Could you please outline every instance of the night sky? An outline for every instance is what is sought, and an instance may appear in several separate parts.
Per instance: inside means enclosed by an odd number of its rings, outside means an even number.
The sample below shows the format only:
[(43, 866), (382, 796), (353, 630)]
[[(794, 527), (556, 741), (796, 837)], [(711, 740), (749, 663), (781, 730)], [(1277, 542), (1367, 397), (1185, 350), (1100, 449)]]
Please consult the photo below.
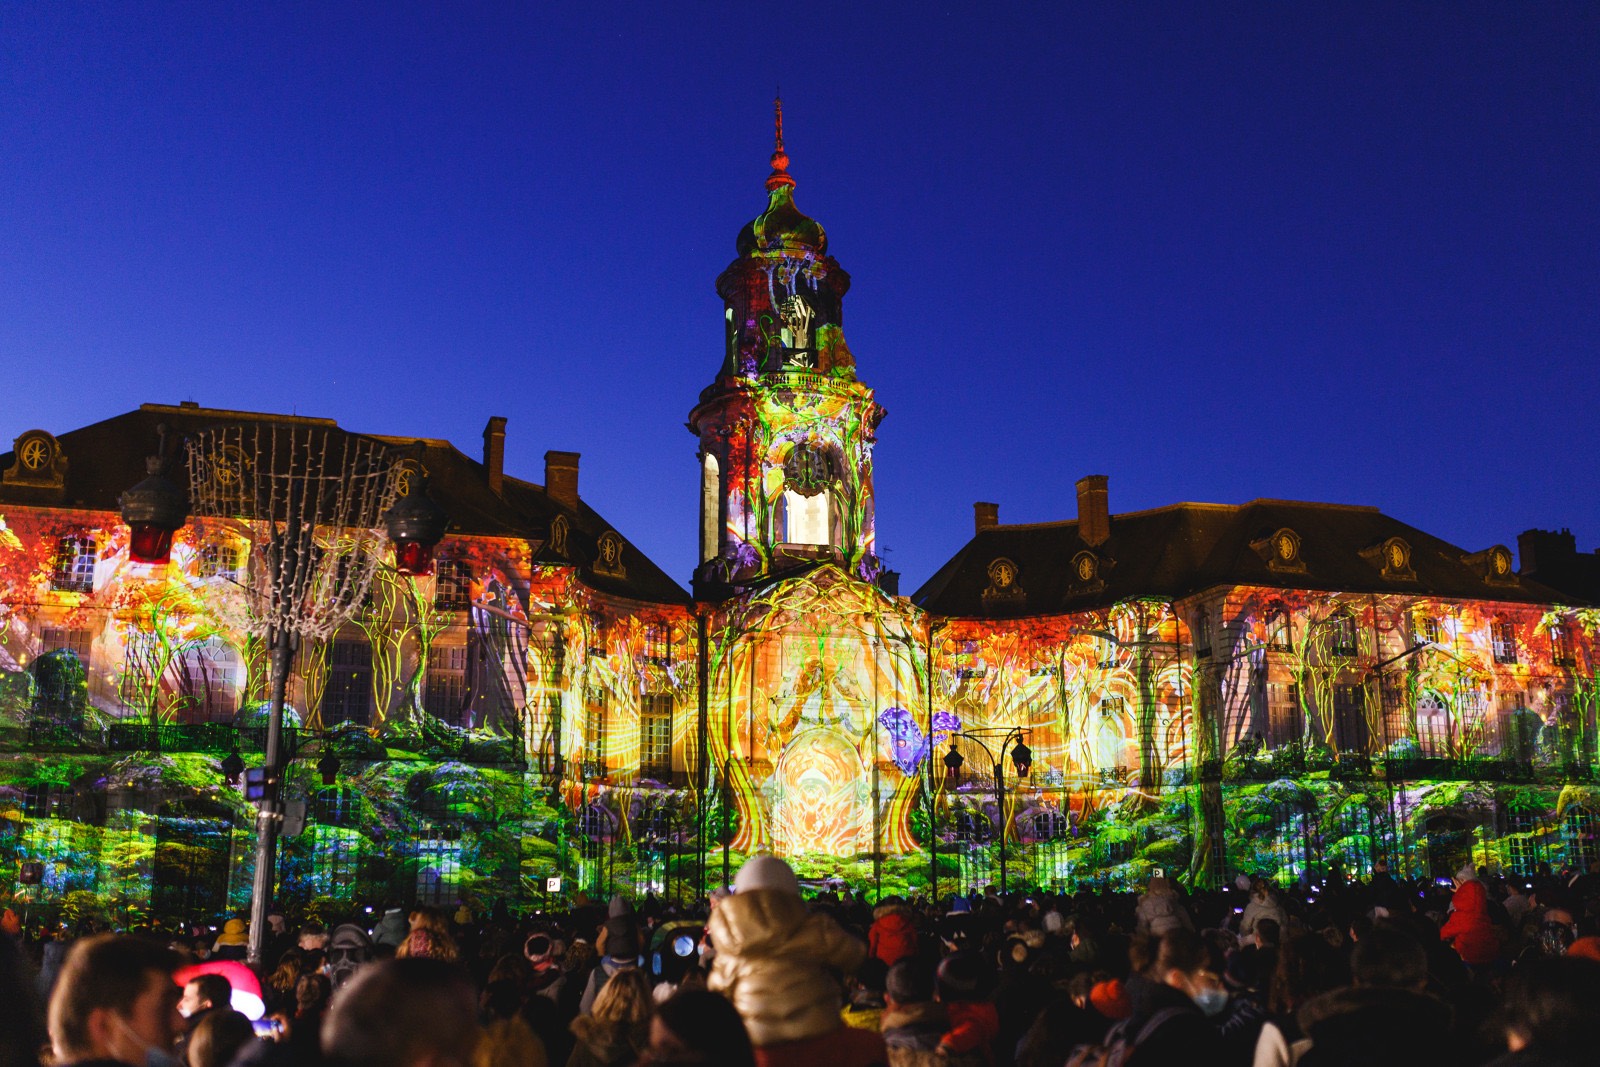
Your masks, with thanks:
[(797, 204), (827, 227), (831, 251), (854, 277), (844, 328), (862, 375), (888, 409), (877, 452), (879, 545), (910, 591), (971, 536), (973, 500), (997, 500), (1006, 523), (1072, 519), (1076, 477), (1107, 473), (1114, 513), (1191, 500), (1239, 503), (1259, 496), (1369, 504), (1474, 551), (1530, 528), (1571, 526), (1584, 550), (1600, 544), (1595, 442), (1600, 416), (1600, 5), (1571, 3), (1068, 3), (846, 4), (436, 5), (447, 13), (392, 4), (5, 4), (0, 23), (0, 445), (34, 425), (60, 433), (155, 400), (327, 416), (359, 431), (449, 438), (475, 456), (487, 416), (508, 415), (507, 471), (541, 482), (546, 448), (582, 451), (581, 493), (625, 535), (685, 584), (695, 560), (697, 447), (682, 423), (721, 361), (721, 307), (712, 287), (741, 225), (763, 209), (774, 86), (782, 84)]

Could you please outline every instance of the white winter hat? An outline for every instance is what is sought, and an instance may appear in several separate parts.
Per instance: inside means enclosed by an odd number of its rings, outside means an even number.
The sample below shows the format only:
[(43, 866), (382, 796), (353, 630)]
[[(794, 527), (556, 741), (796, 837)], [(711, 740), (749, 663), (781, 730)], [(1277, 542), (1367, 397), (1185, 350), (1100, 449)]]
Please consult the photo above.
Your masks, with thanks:
[(752, 857), (742, 866), (734, 882), (734, 891), (741, 893), (762, 889), (779, 891), (799, 896), (800, 888), (797, 877), (787, 863), (775, 856), (765, 854)]

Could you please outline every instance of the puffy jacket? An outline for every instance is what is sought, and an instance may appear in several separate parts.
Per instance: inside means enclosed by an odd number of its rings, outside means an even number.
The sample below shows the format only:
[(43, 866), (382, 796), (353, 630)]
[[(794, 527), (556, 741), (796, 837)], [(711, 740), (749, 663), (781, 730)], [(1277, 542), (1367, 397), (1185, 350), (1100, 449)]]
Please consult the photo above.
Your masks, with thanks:
[(1288, 921), (1286, 911), (1276, 897), (1269, 897), (1264, 900), (1252, 894), (1242, 914), (1238, 932), (1241, 940), (1254, 936), (1257, 924), (1263, 919), (1271, 919), (1279, 924), (1281, 934), (1286, 934)]
[(1451, 915), (1440, 931), (1441, 939), (1451, 942), (1464, 963), (1475, 966), (1493, 963), (1500, 953), (1500, 939), (1489, 916), (1487, 894), (1482, 881), (1472, 879), (1461, 884), (1453, 896)]
[(742, 1016), (754, 1045), (759, 1047), (813, 1038), (841, 1029), (839, 984), (827, 971), (853, 972), (865, 958), (867, 948), (826, 915), (810, 912), (801, 898), (779, 890), (744, 891), (721, 902), (709, 918), (708, 932), (718, 950), (707, 985), (728, 997)]
[(957, 1001), (944, 1004), (950, 1024), (949, 1030), (941, 1037), (940, 1047), (947, 1054), (976, 1054), (981, 1056), (984, 1062), (992, 1062), (992, 1045), (1000, 1030), (998, 1012), (994, 1004), (984, 1001)]
[(905, 907), (897, 905), (883, 905), (874, 910), (874, 921), (869, 930), (869, 949), (872, 955), (888, 966), (892, 966), (900, 960), (915, 955), (917, 947), (917, 933), (913, 922)]
[(1146, 893), (1139, 901), (1136, 911), (1138, 932), (1157, 937), (1178, 929), (1193, 929), (1193, 924), (1176, 893)]

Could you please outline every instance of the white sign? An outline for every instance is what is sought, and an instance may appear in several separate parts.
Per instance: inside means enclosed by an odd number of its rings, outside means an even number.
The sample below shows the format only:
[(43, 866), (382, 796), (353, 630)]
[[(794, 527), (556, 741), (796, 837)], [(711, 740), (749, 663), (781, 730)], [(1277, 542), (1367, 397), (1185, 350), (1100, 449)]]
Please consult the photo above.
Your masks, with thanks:
[(562, 880), (560, 876), (547, 878), (546, 883), (546, 892), (552, 894), (561, 892)]

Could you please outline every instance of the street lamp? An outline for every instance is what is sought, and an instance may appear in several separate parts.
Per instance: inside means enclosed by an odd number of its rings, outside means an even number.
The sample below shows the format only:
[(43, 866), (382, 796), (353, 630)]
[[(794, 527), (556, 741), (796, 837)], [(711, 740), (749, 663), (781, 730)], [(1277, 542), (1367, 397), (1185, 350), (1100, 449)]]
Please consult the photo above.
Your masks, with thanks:
[[(393, 544), (396, 570), (402, 575), (425, 576), (433, 573), (433, 552), (446, 531), (448, 520), (446, 513), (428, 494), (428, 478), (418, 459), (414, 468), (403, 468), (397, 480), (397, 500), (383, 515), (387, 535)], [(416, 452), (420, 456), (420, 442)]]
[[(1024, 742), (1025, 730), (1021, 727), (1015, 727), (1008, 730), (968, 731), (952, 733), (950, 750), (944, 756), (943, 761), (950, 777), (957, 782), (965, 759), (956, 747), (956, 737), (965, 738), (980, 747), (989, 758), (992, 765), (999, 822), (999, 856), (1001, 872), (1001, 897), (1007, 893), (1007, 853), (1006, 849), (1007, 827), (1005, 804), (1004, 761), (1009, 750), (1018, 778), (1025, 777), (1031, 772), (1032, 752)], [(992, 739), (997, 736), (1001, 737), (998, 754), (985, 743), (984, 736)]]
[(147, 477), (120, 495), (119, 502), (121, 519), (130, 527), (130, 559), (136, 563), (155, 564), (168, 562), (174, 534), (188, 522), (189, 504), (186, 492), (167, 478), (166, 429), (164, 425), (157, 428), (160, 440), (157, 454), (146, 458)]

